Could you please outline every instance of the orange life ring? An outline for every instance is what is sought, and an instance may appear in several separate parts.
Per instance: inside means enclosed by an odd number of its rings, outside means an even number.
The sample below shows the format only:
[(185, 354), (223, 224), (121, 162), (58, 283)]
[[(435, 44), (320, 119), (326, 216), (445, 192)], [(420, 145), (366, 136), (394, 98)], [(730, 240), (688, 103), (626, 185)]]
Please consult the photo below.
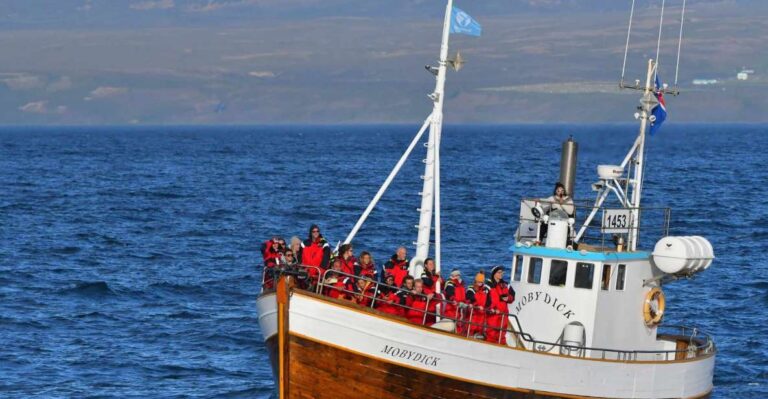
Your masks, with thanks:
[(661, 321), (663, 317), (665, 309), (665, 296), (663, 292), (660, 288), (653, 288), (646, 295), (643, 306), (643, 315), (646, 326), (651, 327), (658, 325)]

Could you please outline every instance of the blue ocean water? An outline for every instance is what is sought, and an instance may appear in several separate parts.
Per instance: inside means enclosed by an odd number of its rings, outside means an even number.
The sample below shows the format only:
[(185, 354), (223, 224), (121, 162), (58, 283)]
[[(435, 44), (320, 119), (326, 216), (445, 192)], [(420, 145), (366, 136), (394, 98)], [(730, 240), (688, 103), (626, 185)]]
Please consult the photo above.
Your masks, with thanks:
[[(304, 236), (310, 223), (319, 223), (332, 243), (343, 239), (416, 132), (417, 126), (298, 126), (290, 127), (52, 128), (3, 128), (0, 137), (0, 397), (179, 397), (266, 398), (272, 394), (272, 378), (254, 310), (260, 278), (259, 243), (274, 234)], [(667, 323), (693, 325), (712, 333), (718, 346), (714, 398), (768, 398), (768, 262), (764, 256), (768, 237), (768, 126), (720, 125), (668, 125), (649, 141), (645, 206), (672, 206), (672, 233), (705, 235), (714, 243), (717, 259), (712, 267), (693, 280), (667, 284)], [(509, 252), (521, 197), (548, 195), (558, 175), (560, 143), (571, 133), (580, 145), (577, 198), (590, 199), (597, 163), (619, 163), (635, 137), (635, 125), (519, 125), (511, 126), (446, 126), (442, 151), (444, 267), (460, 267), (466, 271), (512, 261)], [(415, 239), (423, 154), (414, 154), (355, 240), (357, 250), (369, 249), (380, 264), (400, 245), (410, 245)]]

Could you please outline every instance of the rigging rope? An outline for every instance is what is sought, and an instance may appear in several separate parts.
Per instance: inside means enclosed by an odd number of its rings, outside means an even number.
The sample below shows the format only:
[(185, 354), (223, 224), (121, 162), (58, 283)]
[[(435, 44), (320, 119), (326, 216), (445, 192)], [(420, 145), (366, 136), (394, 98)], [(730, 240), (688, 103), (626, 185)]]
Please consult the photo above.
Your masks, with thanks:
[(686, 0), (683, 0), (681, 15), (681, 21), (680, 25), (679, 38), (677, 56), (677, 60), (676, 64), (675, 73), (674, 85), (677, 90), (679, 73), (680, 60), (682, 40), (686, 6)]
[[(660, 13), (659, 32), (657, 44), (656, 58), (655, 61), (657, 67), (659, 65), (660, 47), (662, 33), (664, 14), (665, 4), (666, 0), (662, 0), (661, 12)], [(654, 83), (656, 77), (658, 74), (658, 67), (656, 69), (654, 76)]]
[(633, 17), (635, 5), (635, 0), (632, 0), (632, 4), (631, 9), (629, 20), (627, 37), (626, 41), (625, 50), (622, 69), (621, 78), (622, 85), (623, 85), (625, 74), (627, 58), (631, 32)]

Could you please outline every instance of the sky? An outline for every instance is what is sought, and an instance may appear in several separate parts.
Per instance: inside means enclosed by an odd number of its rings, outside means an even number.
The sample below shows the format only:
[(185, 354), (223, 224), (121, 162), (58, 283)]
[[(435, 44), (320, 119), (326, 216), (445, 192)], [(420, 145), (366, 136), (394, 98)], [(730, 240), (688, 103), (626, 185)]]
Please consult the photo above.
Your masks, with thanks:
[[(420, 123), (432, 108), (426, 95), (434, 89), (434, 78), (423, 69), (425, 64), (435, 64), (438, 53), (444, 1), (433, 0), (3, 0), (0, 13), (0, 123), (8, 125), (241, 124), (311, 123), (328, 124), (365, 123)], [(467, 61), (462, 71), (449, 73), (446, 89), (446, 123), (630, 122), (639, 97), (636, 92), (618, 90), (631, 0), (459, 0), (455, 3), (483, 24), (483, 37), (451, 36), (451, 54), (458, 50)], [(669, 119), (684, 122), (767, 122), (768, 98), (764, 92), (768, 85), (768, 3), (763, 0), (688, 0), (678, 83), (682, 95), (667, 100)], [(661, 0), (638, 0), (626, 76), (630, 82), (641, 78), (648, 58), (655, 57)], [(660, 53), (662, 80), (674, 86), (681, 0), (667, 0)], [(742, 69), (753, 70), (746, 82), (735, 78)], [(694, 79), (716, 80), (709, 86), (693, 85)]]

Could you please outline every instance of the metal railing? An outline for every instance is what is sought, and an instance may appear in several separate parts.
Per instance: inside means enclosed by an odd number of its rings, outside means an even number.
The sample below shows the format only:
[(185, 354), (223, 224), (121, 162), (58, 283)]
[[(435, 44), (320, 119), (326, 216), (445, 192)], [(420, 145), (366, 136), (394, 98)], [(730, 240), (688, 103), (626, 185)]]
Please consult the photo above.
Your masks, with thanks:
[[(446, 300), (437, 294), (432, 296), (410, 292), (400, 287), (392, 286), (371, 279), (329, 269), (320, 274), (321, 269), (315, 266), (293, 265), (294, 266), (266, 268), (271, 269), (275, 280), (281, 275), (291, 275), (300, 280), (310, 281), (309, 270), (317, 270), (318, 281), (303, 285), (299, 283), (298, 288), (315, 294), (328, 296), (331, 291), (336, 291), (346, 298), (358, 298), (350, 303), (367, 302), (366, 308), (377, 309), (382, 299), (379, 295), (384, 287), (389, 292), (401, 292), (406, 291), (407, 295), (419, 297), (425, 302), (424, 308), (417, 308), (398, 303), (392, 305), (402, 310), (403, 315), (395, 315), (402, 318), (408, 310), (423, 314), (420, 322), (415, 324), (429, 326), (428, 320), (451, 320), (454, 324), (454, 333), (470, 338), (486, 339), (489, 331), (494, 331), (499, 334), (496, 343), (501, 344), (506, 334), (511, 334), (518, 348), (535, 352), (551, 352), (556, 349), (562, 354), (566, 353), (570, 356), (588, 359), (615, 360), (628, 362), (643, 361), (669, 361), (694, 358), (712, 353), (716, 350), (712, 338), (701, 330), (683, 326), (658, 326), (659, 340), (685, 343), (687, 348), (679, 350), (625, 350), (564, 344), (561, 337), (555, 342), (536, 340), (530, 334), (525, 333), (517, 316), (506, 312), (490, 312), (486, 308), (466, 303)], [(435, 302), (439, 305), (439, 310), (444, 310), (446, 305), (454, 305), (456, 310), (456, 317), (451, 317), (443, 311), (430, 311), (430, 304)], [(352, 290), (344, 285), (339, 286), (326, 283), (331, 276), (350, 279)], [(366, 282), (367, 289), (363, 291), (355, 290), (358, 279)], [(501, 320), (498, 325), (488, 323), (488, 316), (500, 316)], [(482, 313), (482, 323), (473, 320), (477, 313)], [(272, 289), (262, 287), (262, 293)], [(504, 317), (508, 323), (503, 322)]]
[(659, 340), (668, 341), (672, 338), (676, 341), (684, 341), (688, 344), (686, 348), (681, 350), (622, 350), (594, 347), (579, 346), (535, 340), (531, 341), (533, 351), (542, 352), (549, 352), (556, 348), (561, 352), (576, 353), (581, 358), (624, 361), (628, 362), (641, 361), (672, 361), (682, 359), (690, 359), (714, 353), (715, 349), (714, 342), (710, 336), (698, 329), (684, 326), (659, 326), (657, 331), (662, 330), (676, 331), (676, 334), (659, 334)]
[[(630, 235), (639, 236), (640, 231), (644, 240), (656, 240), (669, 235), (671, 212), (670, 208), (664, 207), (649, 207), (633, 208), (596, 206), (590, 201), (580, 200), (567, 205), (572, 206), (574, 213), (567, 215), (575, 220), (569, 230), (568, 239), (569, 243), (585, 244), (598, 250), (615, 251), (620, 237), (626, 246)], [(556, 203), (534, 198), (525, 198), (521, 202), (518, 228), (514, 236), (517, 242), (531, 241), (544, 243), (545, 239), (542, 231), (543, 223), (542, 219), (544, 215), (536, 216), (533, 210), (536, 204), (540, 204), (545, 211), (554, 206), (561, 206)], [(635, 210), (638, 210), (639, 222), (636, 226), (632, 218)]]
[[(466, 303), (447, 300), (443, 298), (438, 294), (433, 295), (417, 294), (406, 290), (401, 287), (391, 286), (371, 279), (333, 270), (327, 270), (324, 274), (318, 285), (317, 293), (324, 293), (326, 289), (334, 290), (350, 296), (360, 297), (370, 300), (369, 308), (376, 309), (376, 303), (382, 299), (377, 297), (384, 287), (390, 292), (405, 292), (409, 295), (421, 298), (425, 303), (424, 308), (417, 308), (398, 303), (393, 305), (405, 311), (411, 310), (423, 314), (420, 325), (427, 325), (427, 320), (449, 320), (453, 322), (457, 329), (466, 330), (466, 336), (469, 337), (471, 331), (481, 331), (496, 330), (500, 334), (497, 343), (501, 343), (504, 334), (509, 333), (532, 341), (531, 336), (522, 331), (522, 326), (516, 316), (505, 312), (490, 312), (485, 308)], [(362, 280), (371, 285), (368, 290), (362, 292), (342, 286), (333, 286), (325, 283), (329, 275), (333, 276), (350, 278), (353, 289), (358, 280)], [(517, 331), (488, 324), (485, 318), (489, 315), (494, 315), (514, 321), (518, 329)], [(440, 305), (440, 309), (444, 310), (446, 305), (452, 305), (456, 307), (458, 317), (450, 317), (443, 312), (430, 311), (430, 304)], [(484, 313), (483, 324), (472, 321), (475, 311)], [(368, 295), (371, 290), (374, 295)], [(505, 324), (502, 319), (501, 325)], [(468, 313), (468, 317), (463, 317)]]
[[(271, 267), (263, 267), (262, 273), (261, 292), (262, 293), (274, 290), (278, 278), (282, 275), (287, 275), (294, 276), (297, 280), (298, 284), (298, 288), (318, 293), (319, 286), (311, 276), (314, 274), (319, 277), (322, 273), (321, 267), (299, 264), (292, 265), (278, 265)], [(316, 273), (309, 273), (313, 271)]]

